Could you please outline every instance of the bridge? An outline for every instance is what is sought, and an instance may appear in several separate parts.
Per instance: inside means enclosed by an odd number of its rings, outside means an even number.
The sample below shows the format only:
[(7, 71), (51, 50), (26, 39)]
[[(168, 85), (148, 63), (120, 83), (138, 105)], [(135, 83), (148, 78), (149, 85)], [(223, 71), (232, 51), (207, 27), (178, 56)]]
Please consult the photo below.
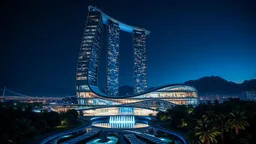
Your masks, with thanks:
[(13, 91), (4, 87), (6, 88), (0, 89), (0, 100), (1, 102), (10, 101), (28, 102), (30, 103), (37, 102), (42, 102), (43, 104), (54, 103), (65, 103), (65, 101), (70, 101), (76, 103), (76, 99), (75, 101), (72, 99), (76, 98), (76, 95), (68, 96), (51, 97), (47, 96), (30, 96)]
[(121, 104), (111, 105), (85, 105), (77, 104), (77, 100), (76, 95), (66, 96), (53, 97), (45, 96), (30, 96), (16, 92), (6, 88), (2, 89), (0, 89), (0, 101), (3, 102), (13, 101), (30, 103), (39, 102), (48, 105), (48, 108), (50, 108), (50, 110), (58, 112), (62, 111), (66, 111), (69, 109), (74, 109), (78, 111), (91, 110), (108, 108), (115, 107), (132, 107), (139, 108), (156, 111), (164, 111), (167, 109), (172, 108), (175, 104), (164, 100), (154, 99), (137, 102)]

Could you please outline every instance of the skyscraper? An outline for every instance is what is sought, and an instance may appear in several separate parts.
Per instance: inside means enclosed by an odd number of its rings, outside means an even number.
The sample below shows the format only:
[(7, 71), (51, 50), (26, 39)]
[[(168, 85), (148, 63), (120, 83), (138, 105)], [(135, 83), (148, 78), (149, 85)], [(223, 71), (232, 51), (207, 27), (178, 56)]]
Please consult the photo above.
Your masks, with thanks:
[(144, 31), (139, 31), (135, 30), (133, 33), (133, 37), (134, 55), (134, 93), (139, 93), (145, 91), (147, 88), (147, 83), (146, 60), (147, 62), (146, 53), (146, 35)]
[(120, 29), (118, 23), (116, 23), (110, 20), (109, 19), (107, 25), (108, 36), (108, 40), (107, 59), (107, 95), (116, 96), (118, 96), (119, 82), (119, 43)]
[[(174, 104), (197, 104), (197, 90), (193, 87), (182, 84), (176, 85), (167, 85), (154, 88), (156, 89), (147, 90), (147, 68), (146, 61), (147, 63), (146, 50), (146, 36), (150, 34), (148, 30), (138, 27), (125, 24), (107, 15), (95, 7), (89, 6), (89, 12), (81, 45), (78, 61), (76, 79), (76, 85), (78, 104), (85, 105), (94, 105), (94, 106), (86, 110), (85, 115), (126, 114), (147, 115), (153, 112), (152, 109), (156, 108), (160, 110), (170, 108)], [(120, 32), (123, 31), (131, 34), (133, 46), (130, 50), (134, 50), (134, 93), (126, 95), (119, 95), (118, 91), (119, 87), (119, 50)], [(107, 40), (107, 57), (106, 80), (107, 78), (106, 87), (106, 91), (101, 90), (98, 85), (98, 73), (100, 56), (100, 52), (103, 45), (101, 43), (104, 36)], [(105, 104), (107, 107), (103, 108)], [(119, 105), (118, 108), (114, 106)]]
[[(98, 9), (94, 7), (89, 6), (88, 11), (89, 11), (79, 55), (77, 70), (77, 76), (76, 86), (78, 98), (83, 97), (89, 97), (92, 93), (88, 94), (87, 92), (91, 92), (91, 89), (93, 89), (99, 93), (105, 94), (111, 97), (118, 97), (119, 95), (118, 91), (119, 87), (119, 47), (120, 31), (124, 31), (132, 34), (133, 38), (134, 58), (134, 93), (139, 93), (144, 91), (147, 89), (146, 58), (146, 35), (149, 35), (149, 31), (142, 28), (137, 27), (128, 25), (110, 17)], [(100, 51), (102, 46), (101, 43), (103, 36), (106, 35), (108, 42), (107, 50), (107, 54), (106, 91), (102, 92), (98, 86), (98, 71), (100, 56)], [(104, 34), (104, 25), (107, 30)]]
[(100, 52), (103, 26), (101, 13), (96, 11), (90, 11), (88, 15), (85, 30), (83, 36), (79, 54), (77, 66), (76, 81), (76, 86), (78, 99), (82, 97), (86, 97), (87, 93), (91, 91), (90, 90), (88, 86), (88, 82), (90, 83), (89, 84), (97, 86), (97, 77), (99, 61), (99, 52)]

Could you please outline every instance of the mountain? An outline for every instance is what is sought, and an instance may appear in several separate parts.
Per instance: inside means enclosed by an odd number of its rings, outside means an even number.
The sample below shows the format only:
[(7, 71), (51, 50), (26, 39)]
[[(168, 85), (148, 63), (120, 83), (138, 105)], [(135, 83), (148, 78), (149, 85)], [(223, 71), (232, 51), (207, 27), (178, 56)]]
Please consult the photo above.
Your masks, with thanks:
[(248, 80), (244, 81), (243, 83), (239, 84), (232, 82), (226, 80), (220, 77), (216, 76), (209, 76), (211, 77), (206, 77), (200, 78), (196, 80), (190, 80), (185, 82), (185, 84), (195, 86), (199, 93), (200, 94), (198, 95), (207, 93), (216, 94), (240, 94), (245, 91), (247, 91), (256, 90), (256, 79)]
[[(220, 77), (216, 76), (206, 76), (208, 77), (203, 77), (196, 80), (189, 80), (184, 83), (195, 87), (198, 91), (199, 95), (210, 94), (217, 94), (236, 95), (240, 95), (243, 93), (241, 92), (247, 91), (256, 90), (256, 79), (248, 80), (247, 80), (240, 84), (228, 81)], [(122, 95), (133, 94), (133, 87), (128, 85), (124, 85), (119, 87), (119, 94)], [(156, 87), (151, 87), (147, 89), (150, 90), (151, 90), (155, 88)]]

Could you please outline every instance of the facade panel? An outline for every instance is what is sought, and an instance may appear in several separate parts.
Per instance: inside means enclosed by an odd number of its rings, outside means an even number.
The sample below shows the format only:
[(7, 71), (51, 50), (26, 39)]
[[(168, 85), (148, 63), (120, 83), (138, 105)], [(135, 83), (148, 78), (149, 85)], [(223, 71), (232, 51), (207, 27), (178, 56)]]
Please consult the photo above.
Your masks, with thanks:
[(88, 86), (88, 78), (91, 85), (97, 85), (97, 77), (99, 58), (98, 60), (100, 50), (100, 46), (102, 34), (103, 26), (101, 15), (101, 14), (102, 13), (93, 11), (88, 13), (88, 15), (84, 33), (83, 36), (79, 54), (77, 67), (76, 80), (76, 86), (78, 101), (78, 103), (87, 103), (78, 99), (81, 97), (83, 97), (88, 94), (85, 93), (90, 93), (90, 90)]
[(120, 29), (118, 24), (113, 22), (109, 20), (107, 26), (108, 36), (108, 40), (107, 59), (107, 95), (114, 96), (118, 96), (119, 82), (119, 45)]
[(144, 31), (134, 31), (133, 34), (134, 55), (134, 91), (135, 95), (137, 93), (144, 92), (146, 89), (147, 91), (147, 75), (146, 68), (147, 70), (146, 61), (147, 61), (146, 54), (146, 35)]

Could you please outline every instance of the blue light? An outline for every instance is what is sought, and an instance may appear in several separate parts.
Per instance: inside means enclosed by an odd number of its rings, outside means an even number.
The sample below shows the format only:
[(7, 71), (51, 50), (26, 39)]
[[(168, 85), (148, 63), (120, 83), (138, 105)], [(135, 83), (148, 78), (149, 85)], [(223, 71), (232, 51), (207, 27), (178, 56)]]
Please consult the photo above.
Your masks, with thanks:
[(97, 8), (92, 6), (89, 6), (89, 11), (97, 11), (101, 13), (102, 15), (102, 20), (104, 24), (107, 24), (107, 21), (110, 20), (114, 22), (119, 24), (119, 26), (120, 30), (130, 33), (132, 33), (134, 30), (139, 31), (145, 31), (146, 35), (149, 35), (150, 33), (150, 31), (146, 30), (146, 29), (133, 26), (128, 25), (121, 22), (107, 15)]

